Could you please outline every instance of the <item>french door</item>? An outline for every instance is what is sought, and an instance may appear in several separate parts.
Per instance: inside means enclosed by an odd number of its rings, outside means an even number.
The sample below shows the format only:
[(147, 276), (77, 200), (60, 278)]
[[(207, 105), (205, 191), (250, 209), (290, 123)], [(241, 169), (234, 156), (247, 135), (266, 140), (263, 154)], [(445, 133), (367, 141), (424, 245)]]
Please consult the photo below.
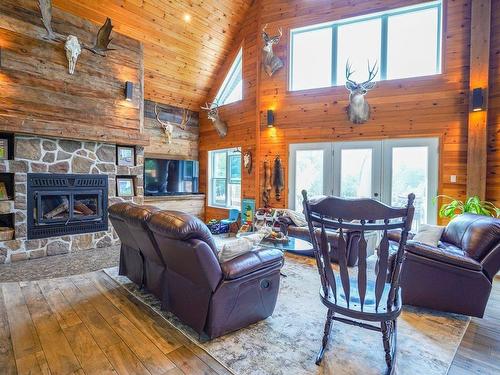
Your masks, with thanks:
[(306, 189), (309, 196), (320, 195), (333, 195), (349, 198), (373, 198), (390, 205), (401, 206), (406, 203), (408, 194), (412, 192), (416, 195), (415, 208), (414, 229), (418, 229), (420, 223), (436, 223), (437, 208), (433, 206), (432, 199), (437, 194), (438, 178), (439, 143), (437, 138), (420, 138), (416, 139), (395, 139), (379, 141), (291, 144), (290, 148), (289, 191), (289, 207), (300, 210), (302, 205), (301, 190)]

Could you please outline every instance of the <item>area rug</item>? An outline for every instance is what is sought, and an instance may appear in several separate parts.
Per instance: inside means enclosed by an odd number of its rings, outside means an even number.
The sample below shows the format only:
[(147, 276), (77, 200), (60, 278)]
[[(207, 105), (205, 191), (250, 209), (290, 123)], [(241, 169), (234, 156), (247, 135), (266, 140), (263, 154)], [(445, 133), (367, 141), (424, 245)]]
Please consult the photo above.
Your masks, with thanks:
[[(330, 374), (355, 375), (384, 374), (385, 365), (381, 334), (345, 324), (334, 322), (330, 341), (322, 367), (315, 366), (314, 361), (321, 342), (326, 313), (326, 309), (321, 303), (318, 296), (319, 285), (319, 277), (312, 259), (287, 254), (283, 272), (286, 276), (281, 279), (280, 290), (276, 308), (273, 315), (265, 320), (238, 331), (210, 341), (205, 340), (171, 314), (160, 310), (160, 303), (154, 296), (138, 289), (130, 280), (117, 274), (117, 268), (105, 269), (107, 273), (137, 297), (152, 308), (236, 374), (275, 375)], [(421, 375), (446, 375), (470, 320), (465, 316), (432, 312), (426, 310), (406, 307), (398, 321), (398, 356), (396, 370), (396, 374)]]

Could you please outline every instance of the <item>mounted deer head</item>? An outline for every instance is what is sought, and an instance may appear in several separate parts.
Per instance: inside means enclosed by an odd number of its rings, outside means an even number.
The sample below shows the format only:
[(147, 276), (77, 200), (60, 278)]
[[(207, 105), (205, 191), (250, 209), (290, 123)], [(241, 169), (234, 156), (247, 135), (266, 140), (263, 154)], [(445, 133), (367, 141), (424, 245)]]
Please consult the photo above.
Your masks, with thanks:
[(168, 144), (171, 144), (173, 135), (174, 125), (178, 125), (181, 129), (185, 130), (188, 123), (189, 123), (190, 119), (189, 111), (183, 108), (181, 123), (173, 123), (169, 121), (165, 121), (160, 119), (161, 110), (158, 110), (158, 106), (155, 102), (154, 112), (155, 110), (156, 119), (162, 128)]
[(77, 37), (73, 35), (64, 36), (54, 32), (51, 25), (52, 21), (52, 7), (51, 0), (38, 0), (38, 3), (41, 15), (42, 22), (46, 30), (46, 34), (42, 38), (53, 41), (62, 42), (65, 44), (65, 50), (69, 65), (69, 73), (73, 74), (75, 69), (76, 63), (82, 49), (85, 49), (101, 56), (105, 56), (104, 52), (112, 50), (108, 46), (111, 40), (110, 36), (113, 26), (110, 19), (108, 17), (105, 22), (98, 32), (94, 46), (90, 47), (79, 41)]
[(264, 45), (263, 49), (264, 53), (263, 65), (266, 72), (270, 77), (277, 71), (283, 67), (284, 65), (282, 61), (279, 57), (275, 56), (273, 52), (273, 46), (278, 44), (282, 36), (282, 30), (280, 27), (278, 31), (279, 35), (271, 37), (266, 33), (267, 23), (262, 30), (262, 37), (264, 41)]
[(346, 81), (345, 86), (350, 91), (349, 102), (347, 109), (349, 120), (355, 124), (361, 124), (366, 122), (370, 117), (370, 107), (365, 98), (365, 94), (375, 86), (377, 82), (372, 82), (378, 73), (377, 61), (372, 68), (368, 60), (368, 80), (359, 84), (349, 78), (354, 73), (351, 69), (351, 64), (347, 60), (346, 67)]
[(220, 119), (218, 112), (218, 105), (215, 103), (206, 103), (204, 108), (202, 105), (201, 109), (207, 110), (207, 116), (209, 120), (211, 120), (217, 132), (221, 138), (223, 138), (227, 135), (228, 127), (226, 122)]

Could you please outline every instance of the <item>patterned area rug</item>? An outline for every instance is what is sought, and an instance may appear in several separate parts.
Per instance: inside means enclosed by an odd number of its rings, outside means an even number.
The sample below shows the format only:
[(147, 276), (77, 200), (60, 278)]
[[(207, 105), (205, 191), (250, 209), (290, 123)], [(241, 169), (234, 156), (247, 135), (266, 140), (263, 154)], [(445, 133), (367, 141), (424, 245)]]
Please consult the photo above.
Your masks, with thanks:
[[(318, 367), (313, 363), (320, 345), (327, 310), (318, 299), (319, 277), (312, 259), (287, 254), (283, 272), (287, 277), (282, 277), (277, 305), (273, 315), (267, 319), (246, 328), (211, 341), (205, 340), (171, 314), (160, 310), (160, 303), (154, 296), (138, 289), (129, 279), (117, 275), (117, 267), (105, 270), (109, 275), (192, 339), (218, 360), (237, 374), (274, 375), (331, 374), (358, 375), (384, 374), (385, 365), (381, 334), (334, 321), (330, 342), (322, 366)], [(396, 370), (396, 374), (421, 375), (442, 375), (446, 374), (470, 320), (464, 316), (438, 313), (414, 308), (405, 308), (398, 321), (398, 356)]]

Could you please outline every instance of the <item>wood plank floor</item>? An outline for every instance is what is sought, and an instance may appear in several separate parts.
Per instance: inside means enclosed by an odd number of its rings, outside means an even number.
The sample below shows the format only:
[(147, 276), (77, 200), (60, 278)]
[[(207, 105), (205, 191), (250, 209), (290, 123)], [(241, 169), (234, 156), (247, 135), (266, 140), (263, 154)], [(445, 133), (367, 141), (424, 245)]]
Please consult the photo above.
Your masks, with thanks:
[(485, 316), (481, 319), (473, 317), (459, 347), (449, 371), (447, 375), (495, 375), (500, 374), (500, 278), (498, 275), (493, 282), (493, 289), (486, 309)]
[(119, 287), (111, 278), (101, 271), (84, 275), (38, 281), (8, 283), (0, 284), (0, 374), (5, 375), (43, 374), (60, 375), (74, 374), (81, 375), (129, 375), (232, 374), (227, 369), (174, 328)]

